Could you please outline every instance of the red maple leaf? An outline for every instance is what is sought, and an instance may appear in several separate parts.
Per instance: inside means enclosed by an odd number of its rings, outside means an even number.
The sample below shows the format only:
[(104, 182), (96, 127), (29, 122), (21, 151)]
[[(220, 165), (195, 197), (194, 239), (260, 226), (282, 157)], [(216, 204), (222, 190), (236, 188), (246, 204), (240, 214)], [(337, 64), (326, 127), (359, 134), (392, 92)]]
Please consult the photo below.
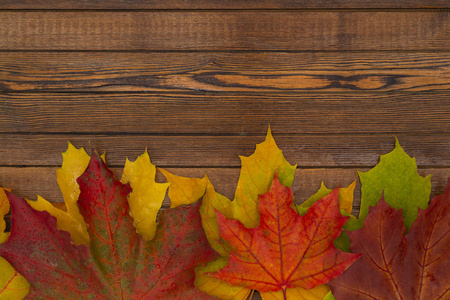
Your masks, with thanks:
[(128, 207), (127, 196), (131, 188), (118, 182), (96, 153), (92, 157), (87, 169), (78, 180), (81, 192), (78, 203), (80, 210), (87, 224), (91, 242), (89, 248), (83, 245), (77, 246), (72, 243), (68, 233), (57, 229), (56, 219), (47, 213), (33, 210), (26, 201), (12, 194), (8, 195), (12, 209), (12, 228), (9, 240), (0, 246), (0, 255), (7, 259), (17, 271), (24, 275), (31, 284), (30, 298), (59, 299), (212, 299), (194, 287), (194, 271), (197, 266), (215, 257), (202, 230), (201, 219), (198, 211), (199, 203), (162, 212), (159, 218), (159, 227), (155, 238), (149, 242), (144, 241), (133, 226)]
[(344, 274), (330, 282), (334, 294), (337, 299), (389, 299), (416, 300), (450, 299), (450, 282), (449, 278), (450, 262), (449, 250), (450, 246), (450, 178), (443, 195), (434, 197), (427, 209), (420, 209), (418, 216), (408, 233), (404, 237), (405, 229), (403, 222), (402, 211), (391, 208), (382, 198), (375, 207), (371, 207), (362, 229), (349, 233), (352, 252), (362, 253), (361, 259), (351, 266)]
[(271, 187), (267, 193), (258, 197), (258, 209), (260, 216), (260, 224), (255, 228), (247, 229), (237, 220), (228, 219), (217, 211), (220, 235), (225, 241), (230, 243), (232, 249), (227, 266), (212, 274), (219, 279), (234, 285), (239, 285), (262, 292), (283, 290), (285, 292), (287, 288), (301, 287), (307, 289), (326, 283), (346, 270), (360, 255), (342, 252), (334, 247), (333, 240), (339, 236), (342, 227), (348, 218), (341, 215), (339, 208), (338, 189), (313, 204), (304, 216), (300, 216), (291, 206), (293, 199), (292, 189), (282, 185), (275, 174)]

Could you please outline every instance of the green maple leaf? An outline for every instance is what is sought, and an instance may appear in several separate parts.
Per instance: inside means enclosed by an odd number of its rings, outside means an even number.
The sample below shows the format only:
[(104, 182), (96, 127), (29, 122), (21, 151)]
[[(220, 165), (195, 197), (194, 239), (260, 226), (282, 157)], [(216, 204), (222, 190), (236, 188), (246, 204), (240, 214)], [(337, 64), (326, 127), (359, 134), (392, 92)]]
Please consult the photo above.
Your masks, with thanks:
[(397, 139), (394, 151), (380, 157), (380, 162), (372, 169), (366, 172), (358, 172), (361, 182), (361, 203), (359, 219), (350, 219), (345, 229), (355, 230), (361, 228), (366, 217), (369, 211), (369, 206), (375, 206), (384, 193), (384, 200), (392, 207), (396, 209), (402, 209), (405, 227), (409, 229), (414, 221), (417, 217), (419, 207), (425, 209), (428, 205), (431, 189), (430, 175), (424, 178), (417, 173), (417, 167), (414, 158), (409, 157), (401, 147)]

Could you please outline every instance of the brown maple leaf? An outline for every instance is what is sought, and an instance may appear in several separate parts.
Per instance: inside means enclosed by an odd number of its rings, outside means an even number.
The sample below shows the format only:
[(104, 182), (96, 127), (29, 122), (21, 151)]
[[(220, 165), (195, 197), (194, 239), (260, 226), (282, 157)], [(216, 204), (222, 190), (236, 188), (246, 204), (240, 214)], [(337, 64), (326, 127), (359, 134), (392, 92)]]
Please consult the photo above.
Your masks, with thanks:
[(404, 237), (405, 229), (403, 222), (402, 211), (391, 208), (382, 198), (375, 207), (371, 207), (362, 229), (348, 233), (351, 240), (351, 248), (353, 252), (362, 254), (361, 259), (356, 262), (342, 275), (329, 283), (336, 298), (341, 299), (384, 299), (419, 300), (450, 299), (450, 282), (449, 278), (450, 262), (449, 250), (450, 246), (450, 178), (443, 195), (433, 198), (425, 210), (420, 209), (418, 216), (408, 233)]

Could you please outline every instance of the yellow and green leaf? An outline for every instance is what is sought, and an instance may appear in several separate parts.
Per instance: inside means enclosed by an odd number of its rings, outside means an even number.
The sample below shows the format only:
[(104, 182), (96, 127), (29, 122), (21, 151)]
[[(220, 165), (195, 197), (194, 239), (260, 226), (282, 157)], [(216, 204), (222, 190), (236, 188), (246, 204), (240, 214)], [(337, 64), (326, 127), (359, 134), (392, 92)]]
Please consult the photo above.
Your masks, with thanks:
[(257, 207), (258, 196), (267, 192), (272, 182), (275, 173), (277, 172), (279, 179), (283, 185), (290, 187), (293, 181), (296, 167), (289, 164), (284, 157), (281, 150), (277, 146), (269, 128), (265, 141), (257, 145), (254, 154), (248, 157), (240, 156), (241, 160), (241, 168), (240, 175), (235, 194), (234, 201), (232, 202), (233, 212), (233, 217), (243, 223), (245, 227), (250, 228), (256, 227), (259, 223), (259, 215)]

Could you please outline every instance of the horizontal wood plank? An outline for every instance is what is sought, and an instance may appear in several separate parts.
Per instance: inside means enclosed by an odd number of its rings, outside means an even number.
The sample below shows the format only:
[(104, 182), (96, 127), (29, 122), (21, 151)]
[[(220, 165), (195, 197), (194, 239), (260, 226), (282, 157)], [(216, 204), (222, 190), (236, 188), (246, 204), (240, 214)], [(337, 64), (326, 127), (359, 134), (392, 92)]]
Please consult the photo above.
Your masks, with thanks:
[[(123, 166), (127, 157), (132, 161), (147, 148), (153, 163), (160, 167), (240, 167), (239, 155), (248, 156), (254, 152), (256, 144), (264, 141), (264, 136), (163, 136), (133, 135), (129, 136), (119, 135), (90, 135), (86, 136), (74, 135), (20, 135), (2, 134), (0, 138), (1, 143), (0, 152), (0, 166), (61, 166), (63, 156), (59, 154), (67, 149), (67, 141), (71, 141), (76, 147), (83, 147), (89, 152), (91, 145), (98, 148), (100, 152), (107, 151), (107, 165), (119, 167)], [(394, 147), (395, 138), (391, 135), (369, 135), (309, 136), (276, 134), (274, 138), (287, 159), (292, 164), (298, 164), (299, 168), (308, 167), (368, 167), (373, 166), (378, 162), (380, 155), (390, 152)], [(423, 167), (450, 167), (450, 135), (406, 135), (402, 134), (397, 136), (404, 150), (411, 156), (416, 158), (417, 165)]]
[(35, 132), (58, 133), (111, 133), (180, 134), (225, 134), (238, 135), (257, 134), (264, 135), (270, 122), (274, 133), (311, 134), (351, 134), (355, 133), (422, 134), (448, 134), (450, 130), (450, 120), (448, 116), (450, 109), (450, 93), (399, 93), (303, 94), (299, 95), (241, 94), (221, 95), (204, 93), (200, 94), (51, 94), (14, 93), (12, 94), (0, 94), (0, 128), (3, 133), (31, 133)]
[(244, 1), (240, 0), (173, 0), (169, 1), (159, 0), (146, 1), (138, 0), (112, 0), (108, 1), (100, 0), (81, 1), (77, 0), (2, 0), (0, 3), (0, 9), (122, 9), (126, 10), (133, 9), (320, 9), (335, 8), (339, 9), (344, 8), (375, 8), (379, 9), (388, 8), (449, 8), (450, 6), (447, 0), (379, 0), (375, 1), (371, 0), (298, 0), (248, 0)]
[(352, 11), (314, 11), (281, 11), (147, 11), (143, 12), (43, 11), (0, 11), (0, 50), (217, 50), (221, 51), (234, 50), (404, 50), (448, 50), (450, 44), (449, 11), (404, 12), (390, 11), (364, 12)]
[(40, 52), (5, 52), (0, 55), (0, 91), (110, 91), (169, 91), (259, 92), (304, 91), (337, 92), (348, 91), (441, 91), (450, 89), (450, 53), (343, 53), (339, 52), (325, 53), (212, 53), (208, 52), (184, 53), (126, 53)]
[[(12, 187), (15, 194), (30, 199), (35, 199), (37, 194), (53, 202), (62, 202), (62, 196), (57, 185), (56, 178), (56, 168), (46, 167), (29, 167), (25, 168), (9, 167), (0, 167), (0, 186), (5, 187)], [(339, 185), (346, 186), (357, 179), (357, 174), (356, 169), (348, 169), (297, 169), (293, 185), (293, 190), (296, 202), (301, 203), (307, 199), (318, 190), (322, 180), (328, 188), (333, 188)], [(203, 178), (205, 171), (218, 192), (232, 199), (234, 195), (235, 190), (239, 176), (239, 169), (218, 168), (167, 168), (168, 171), (181, 176), (196, 177)], [(442, 194), (448, 178), (450, 175), (450, 168), (443, 168), (439, 169), (418, 169), (420, 175), (425, 176), (431, 174), (432, 186), (432, 196)], [(355, 212), (358, 211), (360, 202), (360, 188), (358, 183), (355, 192), (355, 199), (354, 204)], [(121, 176), (122, 168), (111, 168), (118, 179)], [(163, 175), (158, 172), (157, 177), (157, 182), (165, 182)], [(167, 197), (162, 205), (165, 207), (171, 206)], [(364, 171), (369, 169), (359, 169), (357, 170)]]

